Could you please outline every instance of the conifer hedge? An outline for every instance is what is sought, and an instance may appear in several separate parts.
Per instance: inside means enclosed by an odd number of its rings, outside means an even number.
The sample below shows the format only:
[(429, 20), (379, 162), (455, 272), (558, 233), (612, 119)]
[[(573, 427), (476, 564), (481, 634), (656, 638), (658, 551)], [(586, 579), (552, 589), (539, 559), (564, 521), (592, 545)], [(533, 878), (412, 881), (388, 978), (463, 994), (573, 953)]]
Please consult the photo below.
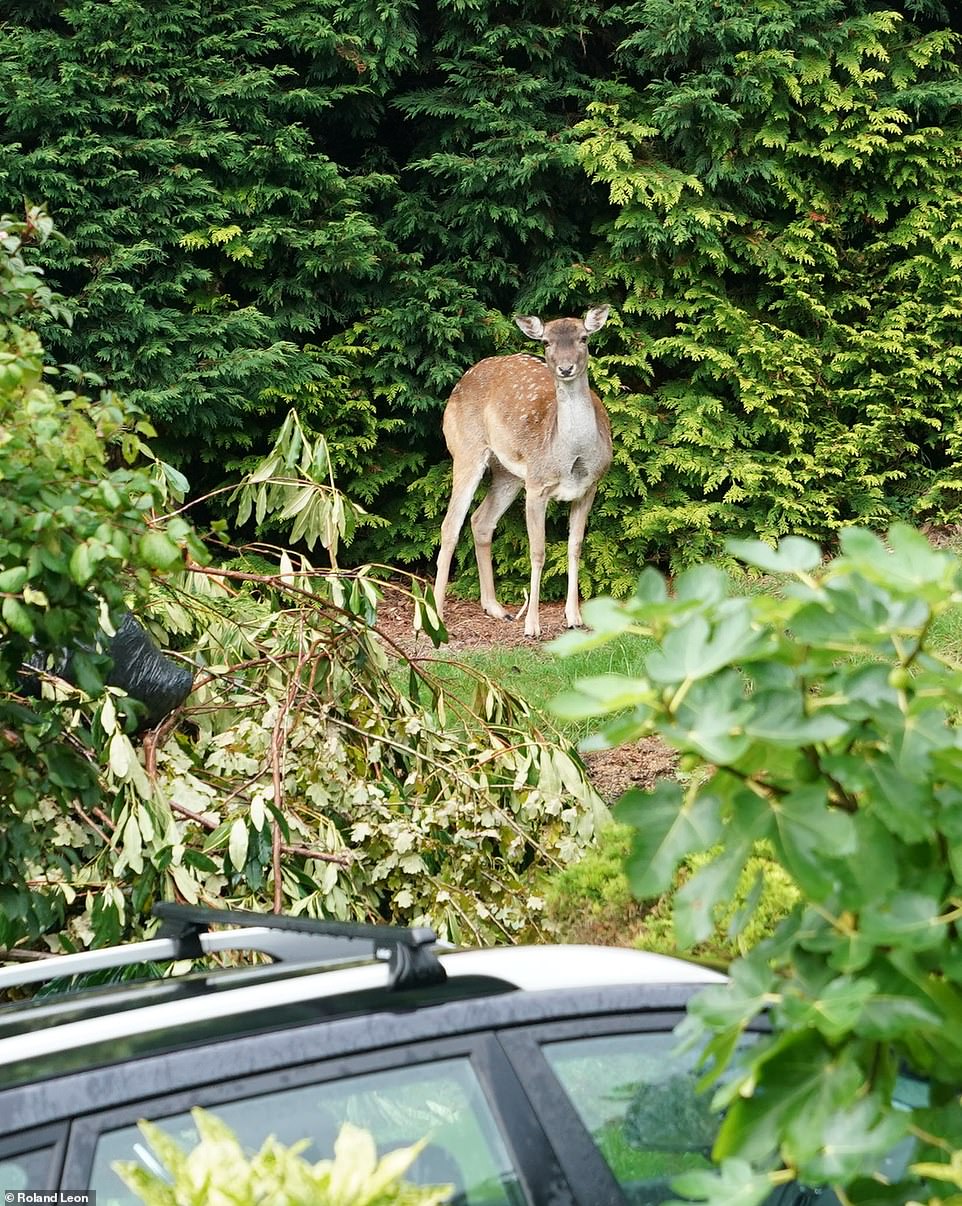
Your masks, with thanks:
[[(49, 205), (67, 241), (43, 249), (50, 282), (76, 304), (75, 323), (44, 331), (51, 357), (101, 371), (159, 427), (165, 450), (201, 485), (217, 486), (229, 466), (264, 451), (291, 405), (329, 441), (345, 488), (393, 522), (358, 541), (356, 555), (424, 565), (433, 554), (449, 476), (439, 425), (444, 398), (463, 370), (482, 355), (518, 347), (510, 312), (576, 313), (608, 300), (616, 313), (596, 345), (595, 378), (613, 413), (617, 459), (592, 515), (583, 584), (624, 593), (644, 561), (684, 563), (713, 552), (725, 534), (827, 536), (850, 520), (880, 526), (895, 518), (956, 520), (961, 499), (962, 289), (962, 48), (958, 13), (936, 2), (679, 0), (562, 4), (549, 0), (156, 0), (9, 0), (0, 10), (0, 211), (28, 198)], [(523, 581), (526, 549), (519, 515), (496, 546), (501, 571)], [(560, 515), (546, 565), (548, 589), (564, 577)]]

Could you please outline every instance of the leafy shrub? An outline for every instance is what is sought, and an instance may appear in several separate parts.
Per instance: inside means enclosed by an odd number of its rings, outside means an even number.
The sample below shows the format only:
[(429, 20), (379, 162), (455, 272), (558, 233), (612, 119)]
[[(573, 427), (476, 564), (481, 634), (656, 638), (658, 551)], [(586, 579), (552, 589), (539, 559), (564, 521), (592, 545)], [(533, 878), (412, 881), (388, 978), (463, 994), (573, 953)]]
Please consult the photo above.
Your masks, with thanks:
[(257, 1206), (265, 1201), (285, 1206), (439, 1206), (450, 1199), (451, 1186), (417, 1186), (403, 1181), (404, 1174), (411, 1167), (424, 1143), (396, 1150), (379, 1159), (370, 1133), (345, 1122), (335, 1143), (334, 1158), (311, 1164), (299, 1154), (307, 1142), (287, 1147), (270, 1136), (259, 1151), (248, 1158), (230, 1127), (198, 1107), (191, 1112), (201, 1142), (188, 1154), (158, 1126), (144, 1120), (139, 1127), (169, 1176), (164, 1178), (135, 1163), (116, 1162), (112, 1167), (147, 1206), (201, 1206), (228, 1201), (234, 1206)]
[[(157, 891), (168, 873), (186, 899), (227, 898), (241, 905), (269, 892), (274, 905), (319, 915), (432, 923), (444, 936), (476, 941), (538, 929), (543, 903), (525, 884), (536, 870), (574, 859), (592, 840), (598, 820), (607, 816), (575, 751), (539, 727), (527, 705), (480, 672), (463, 669), (477, 684), (473, 700), (383, 641), (376, 629), (376, 608), (385, 591), (398, 588), (367, 569), (345, 573), (260, 545), (252, 547), (261, 568), (195, 568), (157, 593), (154, 616), (188, 637), (191, 653), (206, 669), (184, 718), (196, 728), (190, 742), (161, 733), (150, 748), (150, 784), (136, 761), (114, 782), (126, 804), (116, 823), (124, 838), (118, 872), (128, 867)], [(330, 550), (349, 531), (351, 507), (328, 483), (329, 463), (292, 416), (275, 448), (238, 488), (242, 510), (275, 508)], [(414, 586), (419, 624), (441, 636), (431, 605)], [(156, 822), (158, 800), (179, 820), (175, 833)]]
[[(691, 855), (682, 861), (674, 884), (660, 897), (638, 900), (632, 892), (625, 868), (635, 830), (625, 823), (602, 827), (596, 845), (589, 849), (578, 863), (548, 878), (545, 886), (546, 916), (560, 941), (629, 945), (671, 955), (679, 948), (672, 921), (675, 895), (685, 882), (711, 858), (710, 852)], [(715, 905), (712, 933), (691, 948), (691, 955), (701, 959), (726, 964), (770, 934), (796, 903), (797, 895), (789, 876), (761, 843), (752, 857), (748, 859), (735, 885), (731, 899)], [(646, 792), (628, 792), (618, 806), (621, 818), (637, 810), (639, 826), (644, 824)], [(741, 920), (747, 908), (749, 915), (747, 922)]]
[[(53, 225), (43, 211), (30, 209), (23, 220), (0, 217), (0, 707), (0, 795), (5, 807), (0, 835), (0, 945), (58, 926), (75, 894), (70, 881), (84, 869), (105, 836), (90, 811), (101, 803), (100, 776), (126, 756), (126, 730), (136, 723), (104, 683), (110, 661), (100, 650), (131, 600), (145, 599), (155, 574), (183, 563), (186, 552), (203, 559), (205, 553), (182, 518), (159, 521), (153, 511), (175, 496), (183, 480), (172, 468), (154, 460), (144, 440), (153, 431), (142, 415), (106, 390), (96, 400), (68, 386), (68, 375), (81, 387), (98, 384), (71, 368), (45, 373), (39, 336), (26, 326), (70, 315), (27, 258), (27, 248), (51, 238)], [(50, 676), (69, 655), (76, 690)]]
[[(780, 591), (735, 598), (722, 571), (706, 564), (680, 574), (670, 600), (664, 578), (649, 568), (629, 601), (593, 600), (584, 612), (594, 634), (570, 634), (556, 643), (564, 650), (602, 642), (629, 630), (658, 640), (638, 675), (585, 679), (557, 705), (572, 717), (613, 715), (596, 740), (607, 745), (655, 731), (681, 752), (688, 782), (661, 782), (649, 795), (632, 795), (615, 814), (635, 830), (626, 872), (635, 893), (644, 898), (666, 892), (686, 861), (693, 871), (673, 899), (678, 944), (689, 948), (711, 936), (716, 907), (729, 899), (761, 840), (768, 844), (798, 893), (798, 902), (777, 929), (732, 964), (730, 984), (705, 991), (690, 1007), (689, 1032), (707, 1038), (716, 1107), (728, 1107), (714, 1150), (721, 1172), (678, 1181), (680, 1191), (718, 1205), (736, 1200), (751, 1206), (787, 1180), (843, 1186), (848, 1203), (939, 1202), (944, 1187), (955, 1201), (962, 1186), (959, 1173), (962, 972), (956, 952), (962, 883), (959, 848), (962, 800), (960, 668), (931, 644), (932, 623), (962, 602), (962, 563), (905, 525), (894, 525), (884, 541), (862, 528), (843, 528), (840, 555), (824, 565), (817, 545), (789, 537), (774, 549), (758, 541), (732, 542), (731, 553), (781, 580)], [(903, 1066), (929, 1081), (929, 1103), (910, 1112), (892, 1106), (895, 1076)], [(905, 1135), (917, 1140), (912, 1164), (888, 1186), (874, 1175), (883, 1156)], [(763, 1012), (773, 1028), (745, 1050), (736, 1050), (737, 1038)], [(759, 879), (733, 927), (744, 930), (760, 900)]]

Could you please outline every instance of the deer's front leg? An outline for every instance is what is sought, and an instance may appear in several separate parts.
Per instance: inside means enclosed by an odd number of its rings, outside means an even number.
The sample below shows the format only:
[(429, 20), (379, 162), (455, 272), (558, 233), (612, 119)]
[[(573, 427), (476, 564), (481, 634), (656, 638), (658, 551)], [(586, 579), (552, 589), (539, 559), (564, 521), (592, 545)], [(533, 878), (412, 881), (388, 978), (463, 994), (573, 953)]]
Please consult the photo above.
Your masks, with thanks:
[(568, 555), (567, 563), (568, 573), (568, 584), (565, 611), (566, 626), (570, 628), (582, 626), (578, 579), (582, 546), (588, 517), (597, 488), (593, 486), (586, 494), (571, 504), (569, 520)]
[(524, 635), (535, 638), (540, 637), (539, 600), (541, 579), (545, 556), (545, 521), (547, 497), (535, 489), (526, 490), (526, 518), (531, 568), (529, 599), (524, 628)]

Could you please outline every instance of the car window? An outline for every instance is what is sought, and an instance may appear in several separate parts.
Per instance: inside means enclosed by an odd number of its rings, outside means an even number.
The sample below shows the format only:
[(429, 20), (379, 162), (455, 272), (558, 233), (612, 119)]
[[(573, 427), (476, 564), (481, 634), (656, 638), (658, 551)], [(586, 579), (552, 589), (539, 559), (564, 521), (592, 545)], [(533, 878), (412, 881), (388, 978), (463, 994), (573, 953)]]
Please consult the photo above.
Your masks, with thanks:
[(0, 1157), (0, 1187), (7, 1193), (14, 1193), (20, 1191), (45, 1189), (48, 1181), (51, 1153), (50, 1146), (21, 1153)]
[(631, 1203), (646, 1206), (671, 1200), (670, 1179), (686, 1169), (711, 1167), (709, 1155), (719, 1118), (710, 1112), (707, 1098), (695, 1091), (697, 1052), (677, 1053), (677, 1039), (670, 1033), (655, 1032), (600, 1036), (545, 1044), (542, 1049), (547, 1060)]
[[(675, 1035), (659, 1032), (605, 1036), (545, 1044), (544, 1054), (632, 1206), (654, 1206), (677, 1199), (669, 1182), (682, 1171), (711, 1167), (710, 1153), (721, 1119), (709, 1109), (710, 1096), (697, 1091), (699, 1051), (679, 1051)], [(814, 1191), (795, 1184), (777, 1189), (767, 1201), (767, 1206), (832, 1206), (839, 1206), (836, 1196), (825, 1190)]]
[[(633, 1033), (545, 1043), (541, 1050), (632, 1206), (657, 1206), (676, 1197), (670, 1189), (670, 1179), (686, 1169), (710, 1167), (710, 1153), (720, 1119), (708, 1109), (709, 1095), (696, 1091), (698, 1050), (679, 1052), (676, 1037), (670, 1033)], [(838, 1198), (827, 1189), (813, 1190), (793, 1184), (774, 1191), (766, 1206), (838, 1206)], [(929, 1095), (925, 1083), (900, 1076), (894, 1094), (896, 1106), (906, 1109), (926, 1104)], [(899, 1179), (912, 1157), (914, 1139), (903, 1140), (880, 1164), (879, 1172), (891, 1179)]]
[[(497, 1125), (467, 1057), (424, 1063), (317, 1083), (220, 1104), (209, 1108), (234, 1129), (243, 1145), (253, 1153), (271, 1133), (287, 1145), (308, 1137), (313, 1142), (304, 1154), (311, 1162), (330, 1157), (340, 1125), (347, 1120), (372, 1132), (380, 1154), (428, 1136), (429, 1142), (406, 1178), (420, 1184), (452, 1183), (456, 1188), (450, 1200), (454, 1206), (522, 1206), (526, 1202)], [(136, 1124), (102, 1133), (97, 1143), (90, 1187), (98, 1192), (98, 1206), (129, 1206), (138, 1201), (111, 1170), (113, 1160), (137, 1160), (156, 1173), (160, 1171)], [(198, 1140), (188, 1112), (153, 1120), (189, 1150)]]

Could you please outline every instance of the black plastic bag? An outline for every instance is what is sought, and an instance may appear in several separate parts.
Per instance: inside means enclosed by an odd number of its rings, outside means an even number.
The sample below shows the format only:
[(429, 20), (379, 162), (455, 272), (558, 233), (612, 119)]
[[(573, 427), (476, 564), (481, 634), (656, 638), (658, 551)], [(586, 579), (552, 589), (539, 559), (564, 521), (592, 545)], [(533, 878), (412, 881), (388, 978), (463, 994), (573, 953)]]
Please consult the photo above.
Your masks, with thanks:
[[(131, 612), (125, 612), (114, 636), (105, 645), (102, 651), (112, 659), (112, 666), (107, 678), (107, 684), (123, 689), (128, 696), (144, 705), (146, 710), (143, 726), (154, 726), (182, 703), (192, 689), (193, 671), (166, 656)], [(71, 674), (71, 654), (65, 650), (56, 663), (49, 668), (49, 672), (70, 682), (74, 681)], [(28, 672), (20, 676), (24, 691), (32, 696), (40, 693), (37, 676)], [(27, 667), (37, 670), (46, 667), (47, 660), (41, 653), (27, 660)]]

